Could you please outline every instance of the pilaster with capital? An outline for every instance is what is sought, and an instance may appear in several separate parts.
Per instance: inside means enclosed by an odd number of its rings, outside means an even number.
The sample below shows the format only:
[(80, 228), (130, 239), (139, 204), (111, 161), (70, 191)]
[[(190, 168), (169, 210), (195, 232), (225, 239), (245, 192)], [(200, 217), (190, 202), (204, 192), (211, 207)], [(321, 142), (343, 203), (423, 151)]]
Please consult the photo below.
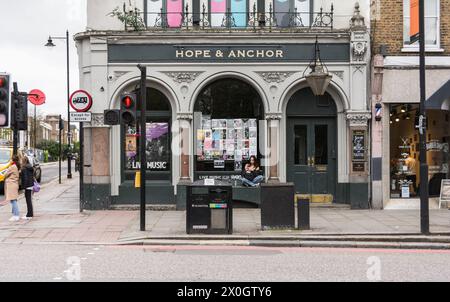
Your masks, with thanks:
[(280, 122), (282, 117), (282, 113), (271, 113), (266, 115), (266, 119), (268, 127), (268, 136), (269, 158), (269, 176), (268, 181), (273, 183), (275, 182), (279, 182), (279, 148), (280, 126)]
[(189, 132), (190, 134), (191, 123), (193, 119), (193, 113), (179, 113), (177, 116), (177, 121), (179, 125), (180, 141), (180, 158), (181, 162), (180, 163), (181, 167), (180, 182), (190, 182), (191, 179), (190, 174), (190, 154), (189, 150), (190, 138)]

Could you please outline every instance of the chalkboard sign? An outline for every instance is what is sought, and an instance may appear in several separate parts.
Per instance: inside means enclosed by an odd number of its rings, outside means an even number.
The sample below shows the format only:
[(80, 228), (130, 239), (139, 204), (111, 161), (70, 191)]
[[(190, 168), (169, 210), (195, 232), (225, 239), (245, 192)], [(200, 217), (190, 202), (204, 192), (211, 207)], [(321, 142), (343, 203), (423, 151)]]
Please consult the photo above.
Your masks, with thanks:
[(449, 205), (450, 203), (450, 179), (443, 179), (441, 185), (441, 192), (440, 197), (439, 208), (441, 208), (442, 203)]
[(365, 139), (366, 139), (365, 135), (365, 131), (361, 130), (356, 130), (358, 131), (353, 131), (352, 140), (352, 157), (354, 161), (365, 161), (366, 157), (366, 156), (365, 149), (366, 151), (365, 143), (366, 143)]

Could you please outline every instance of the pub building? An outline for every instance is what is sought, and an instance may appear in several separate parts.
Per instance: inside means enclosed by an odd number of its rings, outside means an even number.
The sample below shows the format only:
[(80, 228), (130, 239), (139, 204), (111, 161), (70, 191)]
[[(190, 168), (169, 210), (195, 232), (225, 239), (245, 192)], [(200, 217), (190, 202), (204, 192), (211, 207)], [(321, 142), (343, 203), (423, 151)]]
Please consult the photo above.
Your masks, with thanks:
[[(90, 92), (94, 99), (92, 123), (85, 123), (85, 209), (106, 209), (139, 203), (139, 192), (134, 186), (135, 174), (140, 167), (138, 146), (141, 138), (146, 140), (147, 170), (147, 204), (183, 207), (183, 194), (186, 184), (205, 178), (228, 180), (233, 184), (233, 199), (254, 206), (259, 204), (259, 194), (241, 185), (240, 174), (251, 155), (257, 156), (262, 165), (266, 182), (294, 183), (296, 194), (311, 196), (313, 202), (350, 204), (352, 208), (369, 208), (370, 142), (369, 121), (371, 117), (368, 94), (370, 71), (369, 2), (335, 1), (291, 0), (162, 0), (110, 1), (89, 0), (87, 30), (75, 35), (79, 56), (81, 88)], [(137, 64), (147, 67), (146, 129), (139, 129), (139, 125), (105, 126), (104, 109), (121, 109), (122, 96), (128, 93), (140, 95), (140, 73)], [(311, 64), (320, 57), (330, 81), (323, 93), (317, 93), (305, 78), (312, 73)], [(118, 20), (117, 14), (128, 17), (126, 24)], [(137, 118), (143, 114), (138, 103)]]

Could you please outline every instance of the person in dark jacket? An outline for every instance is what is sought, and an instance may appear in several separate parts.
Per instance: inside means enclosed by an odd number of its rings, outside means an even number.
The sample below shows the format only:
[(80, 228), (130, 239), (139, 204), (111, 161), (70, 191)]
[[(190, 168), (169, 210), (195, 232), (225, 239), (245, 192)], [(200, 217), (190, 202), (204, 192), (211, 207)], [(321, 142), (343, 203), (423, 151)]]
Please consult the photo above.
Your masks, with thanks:
[(21, 183), (22, 187), (25, 191), (26, 202), (27, 206), (27, 215), (21, 218), (27, 220), (28, 220), (32, 219), (34, 214), (33, 215), (32, 195), (34, 183), (34, 170), (27, 156), (23, 156), (23, 163), (22, 168), (20, 173), (21, 179)]
[(259, 186), (260, 183), (264, 180), (260, 166), (256, 157), (251, 155), (249, 163), (245, 166), (242, 176), (242, 182), (244, 186), (254, 187)]

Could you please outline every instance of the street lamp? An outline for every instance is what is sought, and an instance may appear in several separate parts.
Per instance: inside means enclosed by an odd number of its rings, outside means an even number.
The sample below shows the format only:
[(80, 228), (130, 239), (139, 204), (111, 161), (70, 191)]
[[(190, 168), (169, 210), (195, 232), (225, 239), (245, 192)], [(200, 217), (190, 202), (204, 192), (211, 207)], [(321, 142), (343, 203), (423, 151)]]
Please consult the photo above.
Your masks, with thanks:
[[(69, 32), (67, 29), (66, 33), (66, 37), (55, 37), (49, 36), (47, 43), (46, 42), (45, 47), (50, 47), (52, 48), (56, 46), (53, 42), (53, 40), (65, 40), (66, 42), (66, 51), (67, 65), (66, 69), (67, 75), (67, 102), (68, 124), (68, 133), (67, 137), (68, 141), (68, 145), (71, 146), (71, 138), (70, 115), (70, 107), (69, 103), (70, 93), (70, 67), (69, 46), (70, 42), (69, 37)], [(69, 151), (68, 158), (68, 171), (67, 178), (70, 179), (72, 178), (71, 167), (71, 155)]]
[[(320, 57), (320, 50), (318, 42), (318, 38), (316, 36), (315, 48), (314, 53), (314, 57), (302, 75), (305, 77), (308, 84), (313, 92), (314, 96), (323, 96), (325, 93), (332, 79), (332, 75), (330, 75), (326, 66), (322, 61)], [(310, 69), (311, 71), (309, 74), (305, 76), (306, 71)]]

